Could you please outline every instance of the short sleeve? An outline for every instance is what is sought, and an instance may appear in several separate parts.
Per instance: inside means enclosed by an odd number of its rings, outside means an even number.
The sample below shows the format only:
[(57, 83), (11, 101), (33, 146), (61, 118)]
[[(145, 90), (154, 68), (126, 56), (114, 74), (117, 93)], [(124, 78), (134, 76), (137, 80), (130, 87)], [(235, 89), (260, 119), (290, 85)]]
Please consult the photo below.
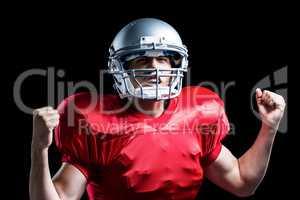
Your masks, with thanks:
[(55, 142), (57, 147), (61, 154), (62, 158), (62, 162), (66, 162), (74, 166), (81, 171), (84, 176), (89, 180), (89, 156), (88, 139), (88, 135), (83, 128), (82, 131), (80, 128), (84, 122), (84, 117), (76, 112), (70, 108), (69, 100), (71, 99), (66, 99), (59, 105), (58, 109), (60, 116), (60, 121), (59, 125), (55, 128)]
[(201, 163), (203, 167), (206, 167), (216, 160), (221, 151), (222, 145), (222, 141), (227, 135), (230, 128), (230, 127), (227, 116), (225, 112), (224, 105), (223, 101), (218, 97), (217, 97), (213, 100), (219, 105), (216, 108), (217, 115), (216, 124), (213, 125), (215, 126), (210, 126), (211, 131), (206, 132), (208, 133), (201, 134), (201, 144), (203, 152), (202, 158), (201, 159)]

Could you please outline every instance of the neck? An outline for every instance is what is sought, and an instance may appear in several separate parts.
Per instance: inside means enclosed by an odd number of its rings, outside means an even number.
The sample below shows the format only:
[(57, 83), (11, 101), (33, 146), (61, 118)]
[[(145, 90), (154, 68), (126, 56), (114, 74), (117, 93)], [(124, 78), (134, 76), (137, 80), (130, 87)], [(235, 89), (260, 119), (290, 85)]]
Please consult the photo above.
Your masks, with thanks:
[(159, 101), (155, 100), (144, 100), (136, 98), (133, 102), (133, 107), (138, 111), (151, 116), (154, 117), (158, 117), (162, 115), (165, 110), (165, 107), (166, 101), (160, 100)]

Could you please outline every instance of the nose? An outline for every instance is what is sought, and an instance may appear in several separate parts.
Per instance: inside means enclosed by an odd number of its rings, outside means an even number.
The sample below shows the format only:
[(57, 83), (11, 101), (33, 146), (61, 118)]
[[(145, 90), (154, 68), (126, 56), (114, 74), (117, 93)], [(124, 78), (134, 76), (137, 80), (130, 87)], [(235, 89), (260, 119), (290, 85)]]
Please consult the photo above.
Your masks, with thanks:
[(153, 57), (149, 57), (148, 59), (147, 66), (149, 68), (154, 68), (154, 69), (158, 68), (158, 64), (157, 59)]

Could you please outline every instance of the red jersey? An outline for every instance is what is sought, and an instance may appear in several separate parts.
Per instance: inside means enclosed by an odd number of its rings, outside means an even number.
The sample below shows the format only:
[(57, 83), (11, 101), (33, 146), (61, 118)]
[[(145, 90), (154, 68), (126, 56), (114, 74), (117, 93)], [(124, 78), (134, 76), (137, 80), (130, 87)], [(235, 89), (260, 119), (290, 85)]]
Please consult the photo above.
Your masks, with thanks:
[(91, 103), (91, 95), (87, 93), (76, 94), (65, 99), (58, 108), (61, 118), (60, 124), (56, 129), (55, 138), (56, 144), (62, 155), (62, 161), (71, 164), (81, 171), (87, 179), (87, 192), (90, 199), (101, 200), (138, 199), (145, 200), (149, 199), (153, 200), (182, 199), (187, 200), (195, 198), (204, 177), (204, 168), (216, 159), (221, 149), (221, 141), (230, 129), (222, 100), (213, 92), (205, 88), (193, 86), (183, 88), (179, 96), (170, 100), (165, 112), (159, 117), (155, 118), (132, 109), (123, 109), (124, 105), (118, 96), (106, 95), (99, 97), (92, 107), (87, 108)]

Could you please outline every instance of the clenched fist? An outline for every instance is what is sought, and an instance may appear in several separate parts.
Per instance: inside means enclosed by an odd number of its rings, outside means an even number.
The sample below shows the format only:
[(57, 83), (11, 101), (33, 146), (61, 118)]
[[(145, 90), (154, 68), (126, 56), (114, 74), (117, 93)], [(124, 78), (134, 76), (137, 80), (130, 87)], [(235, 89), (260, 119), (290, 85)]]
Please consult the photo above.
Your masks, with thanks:
[(279, 125), (280, 121), (283, 116), (285, 107), (285, 101), (283, 97), (282, 96), (272, 92), (265, 90), (262, 92), (260, 88), (256, 89), (256, 99), (258, 107), (259, 112), (262, 119), (262, 123), (270, 127), (270, 128), (277, 129)]
[(51, 107), (42, 107), (44, 108), (40, 108), (33, 111), (33, 130), (32, 141), (32, 145), (34, 148), (43, 149), (47, 148), (51, 145), (53, 136), (53, 132), (52, 130), (58, 125), (59, 121), (59, 115), (57, 110), (55, 110)]

